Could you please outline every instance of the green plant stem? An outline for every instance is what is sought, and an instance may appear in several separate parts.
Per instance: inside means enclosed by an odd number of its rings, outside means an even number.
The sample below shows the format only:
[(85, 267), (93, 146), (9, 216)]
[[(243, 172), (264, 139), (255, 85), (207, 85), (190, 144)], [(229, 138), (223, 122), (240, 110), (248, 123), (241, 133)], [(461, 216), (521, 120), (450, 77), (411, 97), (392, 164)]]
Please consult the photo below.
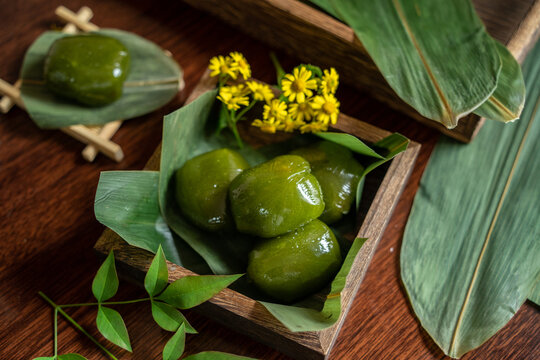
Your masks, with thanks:
[(72, 318), (66, 313), (55, 303), (42, 292), (40, 291), (37, 293), (50, 305), (59, 313), (69, 322), (77, 329), (85, 335), (99, 348), (113, 360), (119, 360), (113, 354), (102, 345), (91, 335), (83, 328)]
[(270, 57), (273, 64), (275, 68), (276, 72), (277, 84), (280, 89), (281, 87), (281, 81), (285, 74), (285, 72), (276, 56), (274, 52), (270, 52)]
[(235, 118), (235, 123), (240, 120), (241, 120), (244, 115), (254, 106), (257, 101), (253, 100), (250, 104), (239, 113)]
[(69, 304), (62, 305), (58, 305), (59, 308), (82, 307), (87, 306), (110, 305), (118, 305), (135, 303), (147, 301), (149, 301), (152, 299), (149, 297), (147, 298), (143, 298), (139, 299), (122, 301), (110, 302), (103, 302), (99, 303), (97, 302), (91, 303)]
[(58, 310), (55, 306), (54, 311), (54, 358), (57, 359), (58, 351), (58, 338), (57, 334), (58, 326)]
[(234, 136), (239, 147), (240, 148), (242, 149), (243, 147), (243, 142), (241, 138), (237, 128), (236, 123), (234, 116), (230, 115), (232, 116), (228, 117), (228, 126), (233, 133)]

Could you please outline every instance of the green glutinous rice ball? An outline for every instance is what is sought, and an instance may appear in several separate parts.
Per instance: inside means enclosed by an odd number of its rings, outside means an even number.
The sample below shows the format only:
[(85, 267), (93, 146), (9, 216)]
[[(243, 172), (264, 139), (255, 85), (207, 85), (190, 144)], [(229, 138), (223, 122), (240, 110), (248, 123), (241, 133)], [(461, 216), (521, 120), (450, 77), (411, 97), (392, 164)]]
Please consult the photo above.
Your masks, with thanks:
[(201, 228), (210, 231), (217, 231), (234, 228), (227, 204), (228, 189), (232, 180), (250, 166), (247, 162), (238, 152), (230, 149), (224, 148), (200, 155), (187, 161), (176, 173), (176, 188), (175, 194), (177, 202), (182, 212), (192, 223)]
[(330, 225), (339, 220), (350, 211), (351, 206), (355, 202), (357, 187), (360, 180), (360, 176), (364, 169), (354, 158), (352, 152), (343, 146), (327, 141), (320, 141), (310, 146), (294, 150), (290, 153), (300, 156), (307, 160), (311, 166), (312, 174), (317, 178), (322, 190), (325, 208), (319, 219)]
[(332, 279), (340, 268), (342, 260), (339, 244), (331, 230), (328, 226), (319, 220), (313, 220), (307, 224), (289, 233), (274, 238), (261, 240), (250, 253), (249, 257), (248, 274), (250, 278), (259, 289), (275, 299), (289, 303), (302, 298), (324, 288)]
[(112, 37), (95, 34), (87, 34), (62, 37), (52, 44), (45, 60), (44, 70), (45, 82), (49, 90), (59, 96), (70, 99), (82, 104), (90, 106), (102, 106), (113, 102), (122, 96), (124, 82), (128, 74), (130, 62), (130, 56), (126, 47), (119, 41)]
[(238, 231), (264, 238), (274, 237), (291, 231), (320, 216), (324, 209), (324, 203), (320, 186), (316, 178), (312, 175), (309, 163), (301, 157), (293, 155), (283, 155), (247, 170), (234, 179), (230, 186), (229, 193), (231, 208), (235, 223)]

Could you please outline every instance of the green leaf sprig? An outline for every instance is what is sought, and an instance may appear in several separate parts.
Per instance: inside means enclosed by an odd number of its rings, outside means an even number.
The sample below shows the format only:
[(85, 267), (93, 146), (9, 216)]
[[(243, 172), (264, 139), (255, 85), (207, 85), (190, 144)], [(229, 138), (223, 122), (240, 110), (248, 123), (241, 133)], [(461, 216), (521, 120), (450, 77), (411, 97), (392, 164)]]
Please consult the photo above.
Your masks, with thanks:
[[(60, 305), (55, 303), (40, 290), (39, 294), (54, 310), (54, 355), (47, 357), (38, 357), (33, 360), (86, 360), (84, 356), (74, 353), (58, 355), (58, 314), (62, 315), (71, 324), (85, 335), (112, 360), (119, 360), (113, 354), (63, 310), (66, 308), (92, 306), (97, 306), (96, 327), (103, 337), (118, 346), (130, 352), (132, 349), (127, 329), (120, 313), (109, 306), (114, 305), (119, 305), (143, 302), (150, 302), (153, 319), (163, 329), (174, 333), (163, 349), (163, 360), (178, 360), (184, 353), (186, 334), (197, 334), (197, 332), (178, 309), (188, 309), (196, 306), (208, 300), (242, 276), (242, 274), (232, 275), (222, 275), (186, 276), (169, 284), (167, 264), (163, 250), (160, 245), (144, 279), (144, 287), (149, 296), (145, 298), (121, 301), (107, 301), (117, 293), (119, 285), (113, 250), (111, 251), (95, 275), (92, 285), (92, 293), (98, 302)], [(203, 352), (186, 357), (186, 359), (219, 359), (228, 360), (251, 359), (225, 353), (213, 352)]]

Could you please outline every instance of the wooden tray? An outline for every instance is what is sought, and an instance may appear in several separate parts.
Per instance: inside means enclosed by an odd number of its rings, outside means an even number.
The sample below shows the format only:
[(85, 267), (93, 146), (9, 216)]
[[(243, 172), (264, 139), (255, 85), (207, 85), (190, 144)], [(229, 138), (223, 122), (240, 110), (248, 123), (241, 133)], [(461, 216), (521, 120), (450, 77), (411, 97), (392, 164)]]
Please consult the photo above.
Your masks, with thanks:
[[(362, 281), (375, 250), (389, 220), (393, 210), (411, 172), (420, 148), (419, 143), (411, 142), (407, 150), (394, 158), (390, 163), (375, 170), (366, 179), (364, 194), (368, 194), (362, 201), (360, 216), (363, 221), (357, 237), (369, 238), (359, 252), (350, 271), (342, 297), (342, 314), (337, 323), (331, 328), (316, 332), (292, 332), (287, 329), (277, 320), (258, 302), (232, 290), (226, 289), (207, 302), (196, 308), (207, 316), (297, 359), (326, 359), (337, 337), (342, 324)], [(114, 248), (117, 265), (121, 273), (141, 284), (153, 257), (152, 253), (129, 245), (110, 229), (106, 229), (93, 248), (103, 256)], [(373, 143), (389, 135), (387, 131), (341, 114), (335, 129), (355, 135), (365, 141)], [(215, 87), (215, 80), (209, 78), (207, 71), (186, 102), (191, 102), (203, 93)], [(192, 275), (192, 271), (168, 262), (169, 276), (170, 282), (187, 275)], [(159, 145), (144, 169), (157, 170), (159, 166), (161, 147)]]
[[(336, 68), (340, 74), (340, 78), (347, 83), (369, 93), (379, 100), (428, 126), (436, 128), (443, 133), (463, 142), (471, 142), (485, 121), (473, 114), (461, 119), (456, 129), (450, 130), (437, 122), (425, 118), (400, 99), (388, 85), (355, 35), (353, 30), (334, 18), (306, 4), (296, 0), (238, 0), (232, 1), (210, 0), (184, 0), (192, 6), (209, 12), (227, 22), (240, 28), (248, 34), (307, 62), (315, 61), (317, 65)], [(474, 5), (487, 27), (490, 34), (507, 46), (520, 63), (539, 35), (540, 17), (540, 0), (473, 0)]]

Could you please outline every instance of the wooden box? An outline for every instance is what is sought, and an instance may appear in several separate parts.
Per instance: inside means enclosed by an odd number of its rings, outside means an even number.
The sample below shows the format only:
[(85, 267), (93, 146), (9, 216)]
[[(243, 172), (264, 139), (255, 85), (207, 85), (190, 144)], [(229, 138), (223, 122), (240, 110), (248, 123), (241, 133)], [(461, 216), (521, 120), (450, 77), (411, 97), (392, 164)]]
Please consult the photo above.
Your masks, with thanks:
[[(207, 11), (227, 22), (237, 26), (248, 34), (307, 62), (314, 62), (318, 65), (326, 67), (334, 66), (341, 76), (342, 81), (369, 93), (379, 100), (417, 120), (463, 142), (470, 142), (477, 133), (485, 120), (473, 114), (461, 119), (457, 128), (450, 130), (436, 122), (423, 117), (397, 96), (384, 79), (350, 27), (330, 16), (300, 1), (294, 0), (236, 0), (232, 1), (210, 0), (184, 0), (193, 7)], [(480, 16), (485, 23), (490, 34), (507, 46), (520, 63), (529, 49), (538, 37), (540, 22), (540, 0), (472, 0)]]
[[(411, 142), (407, 150), (395, 157), (392, 161), (370, 173), (366, 179), (363, 198), (359, 218), (362, 222), (357, 237), (368, 238), (359, 252), (350, 271), (342, 297), (342, 315), (334, 326), (325, 330), (316, 332), (291, 332), (276, 319), (258, 302), (232, 290), (226, 289), (207, 302), (196, 308), (205, 315), (276, 349), (294, 358), (307, 360), (326, 359), (338, 335), (339, 331), (366, 272), (377, 245), (385, 229), (394, 208), (412, 170), (420, 148), (419, 143)], [(129, 245), (110, 229), (106, 229), (95, 245), (95, 250), (102, 255), (114, 249), (117, 266), (121, 273), (141, 284), (153, 257), (152, 253)], [(373, 143), (389, 135), (387, 131), (341, 114), (335, 129), (352, 134), (367, 142)], [(207, 71), (186, 102), (192, 101), (203, 93), (215, 87), (215, 80), (209, 78)], [(193, 275), (191, 271), (169, 262), (168, 265), (170, 282), (187, 275)], [(150, 170), (159, 169), (161, 147), (158, 147), (144, 169)], [(258, 129), (253, 128), (255, 133), (260, 133)]]

